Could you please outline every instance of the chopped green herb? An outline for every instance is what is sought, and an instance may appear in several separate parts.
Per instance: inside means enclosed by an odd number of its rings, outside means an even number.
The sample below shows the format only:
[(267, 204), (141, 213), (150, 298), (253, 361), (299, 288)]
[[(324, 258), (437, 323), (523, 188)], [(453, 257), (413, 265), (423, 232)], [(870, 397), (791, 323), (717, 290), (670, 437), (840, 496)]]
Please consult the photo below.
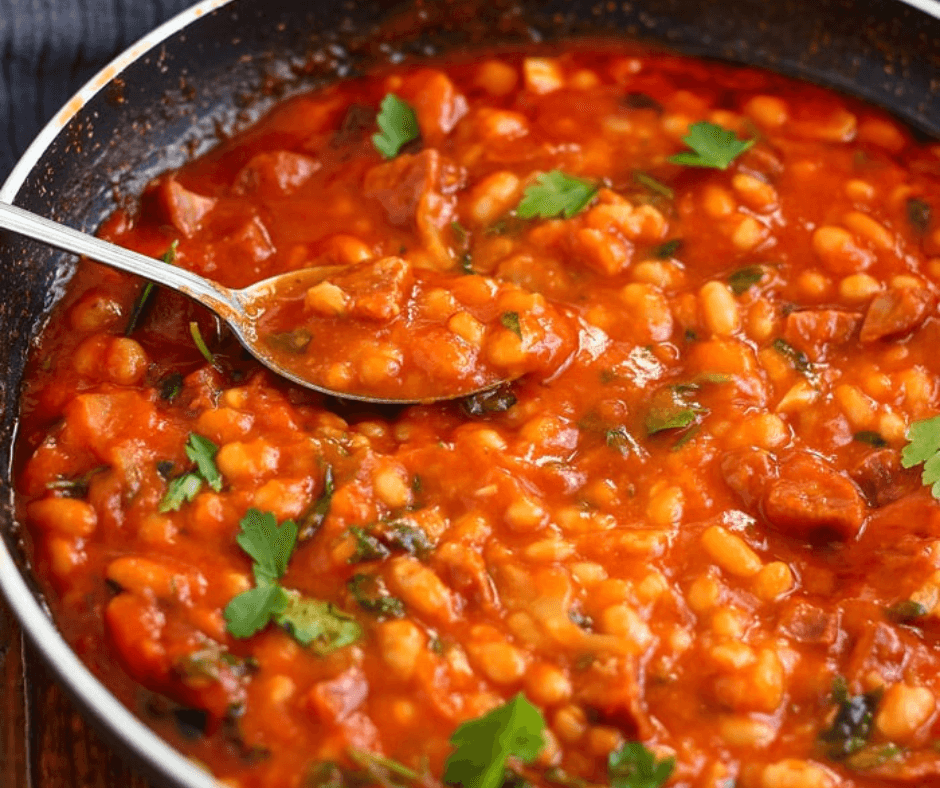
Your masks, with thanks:
[(708, 412), (702, 406), (686, 397), (686, 393), (697, 389), (698, 384), (679, 384), (657, 392), (652, 398), (650, 406), (645, 419), (645, 427), (648, 435), (653, 435), (660, 432), (675, 429), (682, 429), (690, 427), (700, 415)]
[(570, 775), (559, 767), (550, 767), (543, 775), (545, 780), (553, 784), (561, 786), (564, 788), (588, 788), (588, 782), (584, 779)]
[(377, 784), (385, 788), (394, 787), (397, 783), (388, 777), (395, 776), (402, 778), (411, 783), (421, 783), (423, 779), (422, 775), (397, 761), (393, 759), (351, 747), (346, 751), (350, 758), (362, 768), (370, 779), (370, 784)]
[(902, 450), (901, 463), (904, 468), (909, 468), (923, 464), (922, 477), (922, 483), (926, 486), (930, 486), (933, 498), (940, 499), (940, 415), (932, 418), (918, 421), (913, 423), (908, 430), (906, 436), (908, 443)]
[(194, 472), (190, 472), (169, 481), (167, 491), (157, 507), (160, 514), (179, 510), (184, 503), (191, 502), (201, 490), (203, 481), (200, 475)]
[(222, 477), (215, 463), (215, 457), (219, 448), (209, 439), (194, 433), (190, 433), (185, 452), (188, 458), (196, 464), (199, 473), (213, 491), (219, 492), (222, 488)]
[(764, 270), (759, 264), (738, 269), (728, 276), (727, 282), (730, 288), (735, 295), (741, 295), (762, 280), (764, 276)]
[(286, 604), (275, 613), (277, 623), (287, 629), (294, 638), (304, 645), (310, 647), (316, 654), (323, 656), (355, 642), (362, 636), (362, 629), (354, 619), (329, 602), (303, 597), (298, 591), (283, 591), (286, 596)]
[(351, 778), (344, 769), (333, 761), (315, 763), (308, 771), (302, 783), (303, 788), (353, 788), (353, 786), (367, 785), (368, 781), (359, 782)]
[(461, 248), (465, 247), (469, 238), (469, 233), (460, 222), (455, 220), (451, 222), (450, 226), (456, 242)]
[(924, 234), (928, 230), (931, 220), (931, 208), (930, 204), (923, 200), (918, 198), (908, 198), (906, 205), (907, 220), (918, 234)]
[(675, 194), (674, 190), (647, 174), (641, 171), (634, 171), (633, 176), (634, 180), (651, 191), (669, 200), (674, 199)]
[(545, 742), (543, 735), (545, 723), (541, 713), (520, 693), (511, 700), (481, 717), (463, 724), (457, 728), (449, 742), (456, 748), (445, 763), (444, 782), (469, 788), (499, 788), (503, 783), (507, 761), (512, 755), (525, 763), (533, 761), (543, 749)]
[(224, 609), (228, 632), (242, 638), (251, 636), (274, 620), (302, 644), (310, 647), (315, 653), (323, 655), (354, 642), (361, 636), (361, 629), (354, 619), (336, 608), (332, 603), (305, 597), (296, 591), (285, 589), (278, 582), (285, 573), (297, 540), (297, 526), (289, 519), (278, 526), (273, 514), (250, 509), (239, 523), (241, 531), (236, 538), (237, 543), (253, 560), (253, 572), (257, 586), (234, 597)]
[(278, 584), (264, 583), (239, 594), (230, 601), (224, 611), (228, 632), (236, 637), (247, 638), (264, 628), (272, 618), (286, 607), (287, 599), (284, 591)]
[(675, 442), (671, 448), (673, 452), (677, 451), (688, 443), (697, 435), (700, 430), (700, 425), (695, 424), (686, 429)]
[[(148, 281), (144, 286), (134, 304), (124, 332), (124, 336), (128, 337), (136, 330), (138, 322), (149, 303), (156, 286), (153, 282)], [(175, 265), (176, 256), (179, 240), (174, 240), (162, 257), (162, 261), (168, 265)]]
[(199, 328), (197, 322), (191, 321), (189, 324), (190, 333), (194, 343), (202, 356), (211, 366), (216, 367), (217, 363), (214, 355), (209, 349), (202, 336)]
[(651, 252), (652, 256), (658, 259), (669, 259), (674, 257), (684, 244), (684, 240), (680, 238), (676, 238), (670, 240), (655, 248)]
[(412, 107), (393, 93), (389, 93), (383, 98), (376, 121), (380, 131), (372, 136), (372, 140), (375, 147), (386, 159), (394, 158), (400, 151), (402, 147), (420, 136), (420, 130), (415, 112)]
[(814, 370), (812, 365), (805, 353), (795, 348), (782, 338), (778, 338), (772, 343), (772, 347), (782, 355), (786, 357), (797, 371), (809, 375), (814, 374)]
[(292, 520), (286, 520), (279, 527), (273, 514), (252, 508), (248, 510), (240, 522), (241, 531), (236, 538), (238, 545), (253, 559), (256, 578), (261, 577), (273, 582), (281, 578), (286, 571), (288, 563), (297, 541), (297, 526)]
[(543, 218), (551, 218), (562, 215), (566, 218), (571, 218), (585, 209), (594, 198), (598, 190), (596, 186), (587, 181), (567, 175), (559, 170), (538, 174), (535, 183), (527, 187), (515, 213), (522, 219)]
[(861, 431), (854, 434), (853, 439), (854, 441), (867, 444), (876, 448), (882, 448), (888, 446), (887, 442), (878, 432), (872, 431)]
[(110, 468), (106, 465), (99, 465), (76, 477), (70, 478), (59, 478), (49, 482), (46, 485), (46, 489), (58, 491), (64, 493), (67, 497), (76, 498), (84, 498), (87, 494), (90, 481), (92, 477)]
[(433, 546), (426, 532), (423, 528), (405, 523), (399, 522), (392, 524), (390, 531), (386, 535), (386, 540), (390, 546), (397, 547), (409, 554), (423, 559), (429, 555)]
[(332, 466), (327, 465), (324, 474), (324, 486), (321, 495), (305, 513), (301, 516), (299, 524), (299, 539), (304, 540), (311, 538), (319, 529), (330, 511), (335, 485)]
[(183, 376), (179, 373), (170, 373), (161, 379), (158, 384), (159, 395), (162, 400), (171, 402), (178, 396), (182, 389), (183, 381)]
[(462, 272), (469, 275), (475, 273), (472, 263), (472, 255), (468, 252), (464, 252), (459, 259), (459, 265)]
[(405, 614), (404, 603), (399, 599), (388, 594), (380, 580), (373, 575), (361, 574), (355, 574), (347, 583), (347, 587), (356, 602), (366, 611), (378, 617), (402, 618)]
[(517, 399), (509, 386), (504, 385), (460, 399), (460, 407), (467, 416), (474, 417), (479, 417), (491, 414), (505, 412), (517, 403)]
[(573, 608), (569, 610), (568, 615), (570, 621), (580, 628), (586, 630), (591, 630), (594, 625), (593, 619), (592, 619), (579, 610)]
[(636, 450), (637, 448), (636, 442), (624, 426), (622, 425), (605, 430), (605, 442), (608, 448), (615, 450), (622, 455), (626, 455)]
[(355, 538), (356, 544), (356, 548), (354, 553), (348, 560), (349, 563), (356, 563), (380, 560), (390, 555), (390, 551), (378, 538), (359, 527), (353, 526), (347, 530)]
[(751, 147), (756, 140), (740, 140), (734, 132), (706, 121), (692, 124), (683, 140), (691, 150), (681, 152), (668, 158), (669, 162), (685, 166), (713, 168), (724, 170), (728, 168), (734, 159)]
[(913, 600), (908, 599), (897, 603), (885, 609), (885, 613), (889, 620), (899, 624), (910, 624), (924, 617), (928, 612), (927, 608), (923, 605)]
[(850, 696), (844, 679), (839, 677), (833, 682), (832, 701), (838, 708), (830, 726), (820, 734), (820, 740), (825, 746), (827, 756), (834, 760), (843, 760), (865, 746), (872, 731), (875, 712), (884, 690), (880, 688), (855, 696)]
[(904, 753), (903, 749), (892, 743), (877, 747), (867, 746), (845, 759), (844, 766), (856, 771), (865, 771), (876, 768), (884, 764), (897, 759)]
[(675, 758), (670, 756), (662, 759), (657, 759), (654, 753), (647, 749), (640, 741), (624, 742), (618, 749), (610, 753), (608, 760), (608, 776), (611, 788), (658, 788), (663, 785), (672, 773), (675, 766)]
[(301, 355), (306, 352), (312, 340), (312, 335), (308, 329), (301, 328), (292, 331), (269, 334), (265, 335), (264, 339), (273, 349), (294, 355)]
[(522, 332), (518, 313), (513, 311), (505, 312), (500, 316), (500, 321), (503, 326), (515, 334), (521, 339), (522, 337)]

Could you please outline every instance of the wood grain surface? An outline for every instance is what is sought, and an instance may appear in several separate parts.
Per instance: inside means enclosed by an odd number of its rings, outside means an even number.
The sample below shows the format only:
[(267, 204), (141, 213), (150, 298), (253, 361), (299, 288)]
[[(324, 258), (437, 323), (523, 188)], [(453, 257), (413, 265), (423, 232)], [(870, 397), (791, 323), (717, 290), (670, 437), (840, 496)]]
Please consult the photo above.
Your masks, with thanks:
[(3, 682), (0, 692), (0, 785), (4, 788), (155, 788), (126, 765), (84, 721), (26, 642), (4, 602), (0, 598), (0, 676)]

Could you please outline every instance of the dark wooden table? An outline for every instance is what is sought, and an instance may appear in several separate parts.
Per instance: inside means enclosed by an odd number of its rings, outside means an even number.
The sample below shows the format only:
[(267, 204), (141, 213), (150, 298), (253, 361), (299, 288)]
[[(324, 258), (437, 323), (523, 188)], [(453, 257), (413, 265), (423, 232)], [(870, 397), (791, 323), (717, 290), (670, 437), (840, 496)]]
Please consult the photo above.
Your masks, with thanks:
[(0, 598), (0, 731), (0, 784), (5, 788), (155, 788), (125, 764), (83, 720), (24, 639), (12, 615)]

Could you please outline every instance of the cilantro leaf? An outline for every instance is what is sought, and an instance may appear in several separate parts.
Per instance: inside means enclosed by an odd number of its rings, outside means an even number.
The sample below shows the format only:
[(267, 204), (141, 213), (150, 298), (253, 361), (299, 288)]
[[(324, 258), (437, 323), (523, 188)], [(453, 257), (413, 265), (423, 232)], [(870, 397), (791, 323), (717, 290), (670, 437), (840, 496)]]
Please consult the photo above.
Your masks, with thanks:
[(183, 503), (191, 502), (201, 490), (203, 482), (202, 478), (195, 472), (190, 472), (171, 480), (168, 484), (167, 491), (159, 503), (158, 510), (161, 514), (179, 510)]
[(272, 618), (284, 608), (287, 602), (284, 590), (276, 584), (265, 583), (242, 593), (233, 598), (225, 608), (224, 613), (228, 631), (233, 635), (240, 638), (247, 638), (264, 628)]
[(764, 271), (762, 267), (758, 265), (753, 265), (738, 269), (729, 275), (727, 280), (730, 288), (735, 295), (741, 295), (762, 280), (764, 276)]
[(688, 428), (697, 420), (698, 416), (707, 412), (701, 405), (687, 398), (686, 394), (698, 390), (700, 384), (679, 384), (660, 391), (653, 395), (644, 423), (648, 436), (667, 430)]
[(585, 209), (595, 196), (598, 190), (596, 186), (587, 181), (567, 175), (558, 170), (538, 174), (536, 182), (526, 188), (522, 199), (516, 209), (517, 216), (523, 219), (542, 218), (551, 218), (562, 215), (566, 218), (571, 218)]
[(383, 98), (377, 118), (377, 124), (380, 130), (372, 136), (372, 140), (375, 147), (386, 159), (394, 158), (400, 151), (402, 147), (420, 136), (420, 130), (415, 112), (411, 106), (393, 93), (389, 93)]
[(456, 748), (445, 763), (444, 782), (459, 785), (463, 788), (500, 788), (503, 782), (507, 759), (514, 756), (527, 763), (535, 759), (544, 747), (543, 733), (545, 722), (539, 710), (520, 693), (511, 700), (477, 719), (466, 722), (457, 728), (449, 742)]
[(691, 150), (681, 152), (668, 158), (669, 162), (686, 166), (714, 168), (724, 170), (728, 168), (734, 159), (753, 145), (755, 140), (741, 140), (733, 132), (706, 121), (692, 124), (683, 140)]
[(668, 757), (660, 760), (639, 741), (626, 742), (608, 756), (608, 775), (611, 788), (658, 788), (664, 784), (671, 774), (675, 766), (675, 757)]
[(322, 656), (355, 642), (362, 636), (362, 629), (352, 617), (336, 608), (332, 603), (304, 597), (298, 591), (281, 591), (285, 595), (286, 603), (276, 614), (276, 622), (284, 627), (301, 643), (312, 648), (315, 653)]
[(200, 474), (212, 490), (219, 492), (222, 488), (222, 477), (215, 463), (214, 459), (218, 451), (218, 447), (209, 439), (194, 433), (190, 433), (185, 452), (188, 458), (195, 463)]
[(902, 450), (901, 463), (904, 468), (910, 468), (923, 463), (922, 482), (925, 486), (931, 486), (931, 491), (934, 498), (940, 499), (940, 415), (932, 418), (918, 421), (913, 423), (908, 430), (906, 436), (908, 443)]
[(385, 617), (400, 618), (405, 616), (405, 609), (402, 600), (387, 594), (381, 580), (372, 575), (362, 574), (355, 574), (347, 583), (347, 587), (356, 602), (366, 611), (378, 617)]
[(236, 538), (237, 544), (255, 561), (255, 577), (267, 578), (272, 582), (282, 577), (285, 572), (291, 555), (296, 545), (297, 527), (293, 521), (286, 519), (279, 528), (273, 515), (269, 512), (263, 513), (253, 508), (248, 510), (240, 522), (241, 531)]
[(501, 314), (500, 319), (500, 323), (506, 328), (516, 335), (521, 339), (522, 337), (522, 333), (519, 316), (518, 312), (508, 311)]
[(349, 563), (365, 562), (384, 559), (390, 555), (390, 550), (377, 538), (362, 528), (357, 526), (353, 526), (348, 529), (349, 534), (353, 536), (356, 542), (356, 548), (353, 554), (348, 560)]

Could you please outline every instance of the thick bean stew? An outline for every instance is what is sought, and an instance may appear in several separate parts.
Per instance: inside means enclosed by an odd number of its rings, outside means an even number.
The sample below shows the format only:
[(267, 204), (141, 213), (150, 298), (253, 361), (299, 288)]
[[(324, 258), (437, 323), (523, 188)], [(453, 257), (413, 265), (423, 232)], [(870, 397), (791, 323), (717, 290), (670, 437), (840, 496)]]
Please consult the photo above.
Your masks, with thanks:
[(443, 63), (401, 64), (285, 102), (253, 128), (152, 184), (133, 207), (118, 211), (100, 231), (107, 238), (238, 288), (284, 271), (323, 266), (323, 279), (270, 308), (261, 324), (272, 349), (340, 390), (420, 395), (431, 380), (460, 393), (507, 377), (512, 382), (453, 402), (368, 412), (287, 384), (255, 365), (210, 315), (184, 298), (89, 262), (81, 265), (35, 353), (23, 404), (18, 476), (20, 509), (58, 622), (80, 655), (129, 706), (230, 788), (497, 788), (706, 786), (712, 788), (940, 786), (940, 187), (940, 145), (921, 143), (883, 112), (830, 92), (756, 70), (582, 43), (567, 51), (484, 52)]

